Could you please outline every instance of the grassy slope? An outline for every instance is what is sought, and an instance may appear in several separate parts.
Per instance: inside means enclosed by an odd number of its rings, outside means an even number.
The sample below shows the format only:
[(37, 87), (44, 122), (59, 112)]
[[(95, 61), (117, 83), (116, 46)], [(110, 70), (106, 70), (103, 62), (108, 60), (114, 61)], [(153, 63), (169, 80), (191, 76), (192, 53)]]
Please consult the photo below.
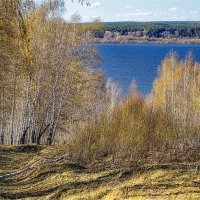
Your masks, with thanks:
[(85, 168), (71, 163), (64, 159), (56, 163), (47, 162), (58, 157), (64, 153), (62, 149), (45, 148), (37, 152), (33, 152), (35, 149), (17, 147), (13, 148), (5, 147), (0, 147), (0, 175), (20, 169), (32, 163), (39, 163), (37, 168), (28, 171), (22, 174), (2, 180), (0, 180), (0, 199), (39, 199), (43, 200), (48, 199), (64, 199), (68, 200), (73, 199), (103, 199), (107, 200), (118, 199), (157, 199), (161, 200), (168, 199), (188, 200), (193, 199), (200, 199), (200, 173), (198, 167), (199, 163), (165, 165), (157, 165), (147, 166), (140, 168), (121, 168), (107, 167), (102, 164), (103, 167), (94, 168), (96, 167)]

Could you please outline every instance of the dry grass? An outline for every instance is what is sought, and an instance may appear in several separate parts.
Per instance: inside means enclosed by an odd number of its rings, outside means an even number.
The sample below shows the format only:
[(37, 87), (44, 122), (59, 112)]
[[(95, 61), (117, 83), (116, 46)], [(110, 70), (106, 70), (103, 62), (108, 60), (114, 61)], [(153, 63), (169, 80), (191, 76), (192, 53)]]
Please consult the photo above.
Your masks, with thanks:
[[(180, 199), (188, 200), (193, 199), (200, 199), (200, 175), (197, 167), (200, 163), (180, 164), (151, 165), (137, 166), (123, 168), (105, 164), (109, 159), (105, 161), (105, 163), (83, 167), (70, 162), (64, 159), (56, 163), (50, 163), (42, 164), (38, 167), (21, 174), (4, 180), (0, 180), (0, 199), (39, 199), (43, 200), (56, 199), (74, 200), (85, 199), (102, 199), (106, 200), (123, 199)], [(47, 148), (39, 150), (35, 153), (30, 151), (26, 152), (21, 152), (18, 147), (0, 147), (0, 157), (1, 161), (0, 166), (1, 174), (18, 169), (38, 160), (54, 159), (62, 154), (63, 150), (55, 148)], [(53, 150), (53, 154), (49, 153)]]

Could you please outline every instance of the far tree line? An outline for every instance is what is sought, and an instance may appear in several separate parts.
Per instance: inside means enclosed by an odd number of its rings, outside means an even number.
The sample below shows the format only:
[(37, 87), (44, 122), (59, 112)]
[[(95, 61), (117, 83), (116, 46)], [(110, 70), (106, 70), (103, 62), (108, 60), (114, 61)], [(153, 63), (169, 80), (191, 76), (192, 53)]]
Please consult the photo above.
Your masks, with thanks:
[(175, 23), (169, 22), (124, 22), (118, 23), (104, 23), (104, 28), (95, 32), (95, 36), (98, 38), (103, 38), (105, 35), (110, 33), (114, 37), (115, 34), (120, 34), (121, 36), (125, 36), (132, 35), (137, 37), (164, 38), (168, 38), (172, 37), (177, 38), (181, 37), (198, 38), (200, 37), (200, 23), (198, 22), (173, 22)]

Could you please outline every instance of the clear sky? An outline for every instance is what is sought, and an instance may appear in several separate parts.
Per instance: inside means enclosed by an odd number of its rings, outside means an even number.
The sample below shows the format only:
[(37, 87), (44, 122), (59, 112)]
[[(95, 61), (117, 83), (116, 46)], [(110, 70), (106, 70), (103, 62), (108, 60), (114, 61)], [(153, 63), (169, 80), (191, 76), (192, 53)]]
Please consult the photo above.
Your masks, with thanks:
[(78, 4), (76, 0), (72, 4), (70, 0), (69, 0), (67, 2), (67, 11), (65, 15), (65, 19), (70, 19), (70, 16), (75, 13), (79, 13), (82, 17), (82, 22), (90, 21), (94, 18), (100, 17), (104, 21), (110, 21), (108, 22), (115, 21), (200, 21), (200, 0), (89, 0), (91, 5), (89, 6)]

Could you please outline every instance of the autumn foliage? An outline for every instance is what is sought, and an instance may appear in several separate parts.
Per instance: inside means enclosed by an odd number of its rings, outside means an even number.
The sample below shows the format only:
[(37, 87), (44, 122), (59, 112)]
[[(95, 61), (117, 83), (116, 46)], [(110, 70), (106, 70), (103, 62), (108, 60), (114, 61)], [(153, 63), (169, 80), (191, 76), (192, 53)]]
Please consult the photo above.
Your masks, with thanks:
[(95, 112), (94, 105), (94, 99), (101, 96), (99, 92), (103, 78), (102, 73), (94, 69), (99, 63), (98, 56), (91, 43), (92, 40), (89, 31), (86, 32), (80, 31), (81, 27), (77, 22), (67, 22), (62, 19), (63, 1), (56, 0), (52, 1), (41, 1), (41, 3), (33, 0), (25, 0), (21, 1), (15, 0), (0, 0), (0, 20), (1, 32), (0, 39), (1, 43), (0, 50), (1, 54), (0, 71), (0, 144), (25, 144), (29, 143), (44, 144), (50, 144), (62, 142), (68, 137), (78, 124), (86, 120), (90, 116), (92, 111)]
[(79, 162), (88, 163), (98, 159), (111, 158), (113, 162), (125, 163), (130, 162), (143, 162), (186, 161), (199, 159), (200, 131), (200, 64), (193, 62), (191, 54), (184, 60), (179, 60), (174, 53), (169, 54), (162, 63), (159, 69), (159, 73), (154, 83), (152, 93), (143, 98), (137, 90), (135, 83), (131, 84), (129, 96), (121, 98), (121, 90), (115, 82), (110, 79), (105, 83), (102, 73), (96, 68), (100, 64), (98, 54), (92, 45), (94, 32), (103, 26), (97, 21), (92, 24), (81, 24), (77, 23), (78, 16), (74, 16), (74, 21), (68, 23), (62, 19), (63, 1), (55, 0), (38, 3), (32, 0), (0, 0), (0, 102), (0, 145), (30, 144), (67, 145), (67, 150), (70, 158)]
[(110, 155), (114, 162), (123, 164), (131, 162), (143, 163), (148, 162), (190, 161), (199, 160), (200, 122), (200, 106), (199, 102), (200, 96), (200, 65), (193, 62), (190, 55), (184, 60), (180, 61), (174, 53), (170, 53), (160, 66), (158, 78), (155, 80), (152, 93), (144, 99), (134, 87), (129, 96), (117, 104), (112, 112), (104, 111), (100, 118), (92, 123), (89, 123), (86, 129), (78, 134), (71, 146), (72, 152), (76, 151), (74, 159), (85, 162), (90, 162), (97, 159), (103, 159)]

